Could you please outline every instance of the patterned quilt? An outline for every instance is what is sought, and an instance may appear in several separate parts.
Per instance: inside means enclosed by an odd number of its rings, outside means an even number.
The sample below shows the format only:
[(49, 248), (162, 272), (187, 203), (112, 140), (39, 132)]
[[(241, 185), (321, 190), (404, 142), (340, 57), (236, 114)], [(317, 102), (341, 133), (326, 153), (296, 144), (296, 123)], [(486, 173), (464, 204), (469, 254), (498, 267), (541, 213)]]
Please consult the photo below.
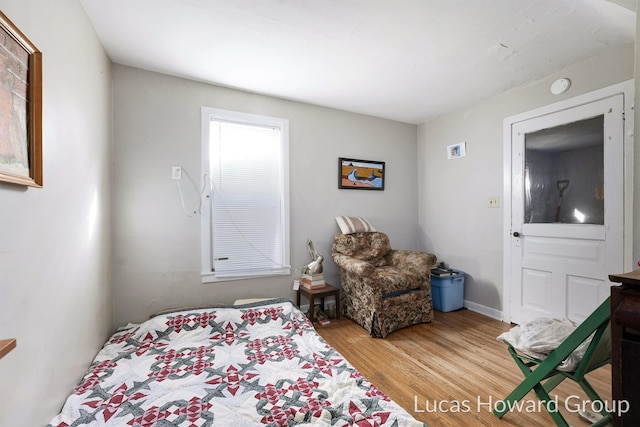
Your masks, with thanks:
[(98, 354), (81, 381), (67, 400), (60, 414), (50, 422), (49, 427), (90, 426), (156, 426), (160, 427), (247, 426), (259, 425), (276, 426), (314, 425), (319, 426), (423, 426), (361, 375), (354, 367), (319, 336), (306, 316), (288, 300), (273, 300), (262, 304), (223, 308), (214, 308), (180, 311), (158, 316), (138, 325), (131, 325), (116, 332)]

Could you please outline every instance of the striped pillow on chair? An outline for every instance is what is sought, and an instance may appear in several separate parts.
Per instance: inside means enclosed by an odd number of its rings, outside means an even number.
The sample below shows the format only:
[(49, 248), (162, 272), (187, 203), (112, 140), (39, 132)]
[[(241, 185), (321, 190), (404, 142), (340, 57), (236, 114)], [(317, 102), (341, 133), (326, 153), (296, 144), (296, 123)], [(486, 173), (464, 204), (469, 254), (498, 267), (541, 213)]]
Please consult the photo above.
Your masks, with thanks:
[(340, 229), (343, 234), (350, 234), (358, 232), (375, 232), (376, 230), (365, 218), (361, 217), (336, 216), (336, 220)]

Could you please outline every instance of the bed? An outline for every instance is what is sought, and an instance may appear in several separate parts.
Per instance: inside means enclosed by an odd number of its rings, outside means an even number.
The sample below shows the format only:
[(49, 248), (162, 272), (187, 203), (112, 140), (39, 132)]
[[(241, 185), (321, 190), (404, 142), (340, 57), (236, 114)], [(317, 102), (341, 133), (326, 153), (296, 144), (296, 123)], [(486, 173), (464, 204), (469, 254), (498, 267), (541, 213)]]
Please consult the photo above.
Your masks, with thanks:
[(156, 426), (160, 427), (243, 426), (259, 425), (278, 426), (314, 425), (319, 426), (424, 426), (365, 378), (343, 357), (319, 336), (306, 316), (288, 300), (271, 300), (266, 302), (238, 306), (183, 310), (158, 315), (142, 323), (119, 329), (102, 348), (64, 405), (61, 412), (49, 423), (48, 427), (93, 426)]

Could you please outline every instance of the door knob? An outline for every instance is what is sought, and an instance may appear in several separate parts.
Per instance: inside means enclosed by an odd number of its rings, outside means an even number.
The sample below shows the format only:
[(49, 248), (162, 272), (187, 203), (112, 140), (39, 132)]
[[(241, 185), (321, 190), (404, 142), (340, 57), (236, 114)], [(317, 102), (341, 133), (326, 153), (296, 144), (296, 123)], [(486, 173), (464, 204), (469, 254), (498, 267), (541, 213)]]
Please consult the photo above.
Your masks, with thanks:
[(513, 232), (513, 237), (517, 237), (516, 238), (520, 237), (520, 233), (516, 231), (517, 232)]

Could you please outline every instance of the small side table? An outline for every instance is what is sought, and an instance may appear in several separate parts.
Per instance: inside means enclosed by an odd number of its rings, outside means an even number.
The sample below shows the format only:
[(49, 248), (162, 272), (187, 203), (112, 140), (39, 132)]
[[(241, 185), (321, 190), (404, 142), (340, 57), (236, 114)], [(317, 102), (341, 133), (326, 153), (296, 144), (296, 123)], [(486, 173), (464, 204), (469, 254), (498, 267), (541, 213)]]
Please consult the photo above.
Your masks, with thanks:
[(315, 307), (314, 303), (316, 298), (320, 298), (321, 302), (321, 307), (324, 308), (324, 298), (330, 296), (334, 296), (336, 305), (336, 319), (340, 320), (340, 289), (326, 283), (324, 286), (311, 289), (307, 289), (301, 285), (300, 286), (297, 292), (297, 306), (300, 307), (301, 299), (301, 295), (305, 296), (309, 301), (310, 305), (308, 315), (309, 318), (313, 323), (314, 319), (314, 313)]

